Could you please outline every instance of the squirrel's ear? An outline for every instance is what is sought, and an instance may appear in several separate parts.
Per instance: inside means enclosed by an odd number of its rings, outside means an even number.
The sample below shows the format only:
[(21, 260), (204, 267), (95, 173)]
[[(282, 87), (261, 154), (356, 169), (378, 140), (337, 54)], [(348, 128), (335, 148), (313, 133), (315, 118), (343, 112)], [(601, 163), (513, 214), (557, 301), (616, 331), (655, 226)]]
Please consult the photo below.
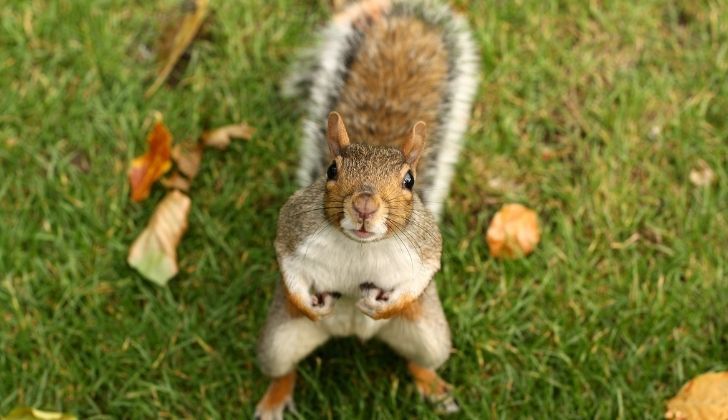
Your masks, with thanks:
[(328, 126), (327, 137), (329, 148), (333, 157), (339, 156), (342, 150), (349, 145), (349, 138), (342, 118), (336, 111), (329, 113), (328, 122)]
[(416, 168), (418, 160), (421, 156), (424, 149), (426, 134), (426, 125), (423, 121), (419, 121), (414, 125), (410, 137), (402, 144), (402, 151), (408, 164), (414, 168)]

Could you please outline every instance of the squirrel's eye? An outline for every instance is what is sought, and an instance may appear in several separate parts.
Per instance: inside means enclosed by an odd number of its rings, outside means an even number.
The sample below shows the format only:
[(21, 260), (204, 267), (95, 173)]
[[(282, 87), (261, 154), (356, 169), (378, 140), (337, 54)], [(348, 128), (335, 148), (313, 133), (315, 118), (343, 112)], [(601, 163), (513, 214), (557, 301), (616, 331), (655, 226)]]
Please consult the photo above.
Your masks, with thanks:
[(336, 162), (335, 161), (328, 167), (327, 172), (327, 176), (328, 180), (335, 180), (338, 174)]
[(414, 185), (414, 177), (411, 171), (408, 171), (405, 175), (403, 179), (403, 187), (412, 190), (412, 189)]

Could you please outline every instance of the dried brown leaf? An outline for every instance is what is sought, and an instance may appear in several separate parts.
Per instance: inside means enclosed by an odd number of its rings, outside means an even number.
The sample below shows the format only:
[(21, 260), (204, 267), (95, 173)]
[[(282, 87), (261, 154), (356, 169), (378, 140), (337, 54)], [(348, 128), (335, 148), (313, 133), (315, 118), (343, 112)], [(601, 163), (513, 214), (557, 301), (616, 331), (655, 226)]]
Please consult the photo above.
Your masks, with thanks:
[(179, 171), (192, 181), (199, 171), (202, 157), (203, 149), (200, 145), (194, 144), (196, 145), (175, 145), (172, 150), (172, 157)]
[(540, 240), (540, 231), (537, 214), (532, 210), (518, 204), (506, 204), (494, 216), (488, 228), (486, 238), (491, 255), (496, 258), (515, 258), (527, 255), (532, 252)]
[(185, 0), (183, 4), (185, 12), (178, 26), (178, 30), (171, 38), (168, 55), (160, 58), (162, 65), (154, 82), (145, 93), (145, 97), (149, 97), (153, 95), (165, 81), (175, 66), (179, 59), (187, 49), (197, 34), (209, 11), (209, 0)]
[(165, 285), (178, 271), (176, 249), (188, 225), (187, 219), (191, 204), (190, 198), (177, 190), (169, 192), (159, 204), (145, 229), (134, 242), (130, 248), (127, 262), (146, 278), (161, 286)]
[(701, 374), (691, 380), (681, 388), (677, 395), (668, 401), (665, 418), (669, 419), (690, 420), (711, 420), (716, 419), (723, 420), (728, 419), (728, 371), (723, 372), (713, 372)]
[(190, 180), (183, 176), (178, 172), (174, 171), (171, 175), (161, 179), (160, 182), (165, 188), (170, 189), (174, 189), (179, 190), (185, 192), (189, 191), (191, 182)]
[(222, 150), (226, 149), (230, 143), (232, 138), (237, 138), (247, 140), (249, 140), (255, 132), (254, 128), (245, 123), (242, 123), (225, 126), (204, 132), (201, 137), (201, 143), (207, 147), (211, 147)]

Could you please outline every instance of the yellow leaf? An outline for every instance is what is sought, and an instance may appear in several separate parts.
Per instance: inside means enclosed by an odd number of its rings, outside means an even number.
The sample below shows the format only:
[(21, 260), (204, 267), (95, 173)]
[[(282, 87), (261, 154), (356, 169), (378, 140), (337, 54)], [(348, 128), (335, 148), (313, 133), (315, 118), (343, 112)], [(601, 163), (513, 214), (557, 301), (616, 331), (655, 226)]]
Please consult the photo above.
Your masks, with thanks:
[(705, 373), (694, 378), (682, 387), (676, 396), (668, 401), (665, 418), (683, 420), (711, 420), (716, 419), (723, 420), (728, 419), (728, 371), (723, 372), (713, 372)]
[(56, 412), (44, 411), (29, 407), (17, 407), (10, 412), (7, 416), (0, 416), (0, 420), (77, 420), (77, 417), (72, 415)]

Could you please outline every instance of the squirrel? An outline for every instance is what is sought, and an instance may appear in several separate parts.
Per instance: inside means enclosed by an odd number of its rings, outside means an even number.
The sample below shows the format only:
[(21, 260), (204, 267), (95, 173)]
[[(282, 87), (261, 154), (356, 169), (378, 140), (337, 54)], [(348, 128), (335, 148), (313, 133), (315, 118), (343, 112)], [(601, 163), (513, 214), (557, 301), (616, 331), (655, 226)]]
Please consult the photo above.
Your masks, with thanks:
[(418, 392), (446, 412), (458, 411), (449, 385), (434, 372), (447, 360), (451, 351), (450, 330), (437, 293), (434, 277), (440, 268), (442, 241), (438, 226), (443, 200), (447, 195), (467, 125), (478, 79), (477, 56), (467, 23), (446, 6), (430, 0), (366, 0), (347, 5), (324, 30), (317, 46), (303, 55), (285, 91), (308, 98), (303, 125), (303, 146), (298, 179), (301, 189), (292, 195), (280, 210), (275, 248), (282, 279), (278, 284), (258, 344), (258, 359), (262, 372), (273, 380), (255, 410), (256, 419), (282, 419), (285, 409), (292, 409), (297, 363), (330, 338), (355, 335), (364, 340), (379, 338), (406, 359)]

